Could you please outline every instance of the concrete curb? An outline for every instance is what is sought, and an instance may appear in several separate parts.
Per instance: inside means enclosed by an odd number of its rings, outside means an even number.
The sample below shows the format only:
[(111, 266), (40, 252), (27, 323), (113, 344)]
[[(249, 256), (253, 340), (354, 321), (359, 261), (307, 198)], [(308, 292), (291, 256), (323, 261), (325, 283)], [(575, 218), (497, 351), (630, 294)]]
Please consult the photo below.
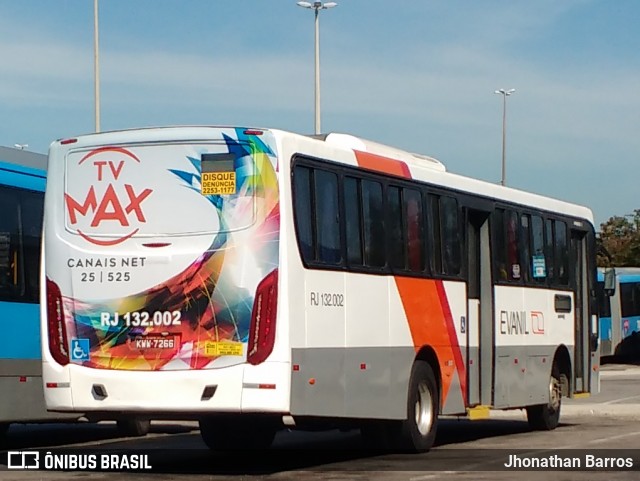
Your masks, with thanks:
[(600, 378), (621, 377), (640, 377), (640, 367), (633, 367), (633, 368), (610, 370), (600, 370)]
[[(563, 404), (561, 410), (561, 418), (574, 417), (602, 417), (628, 419), (636, 419), (640, 420), (640, 404), (609, 404), (585, 403), (583, 404)], [(512, 410), (504, 411), (496, 410), (490, 412), (490, 419), (517, 419), (526, 420), (526, 410)]]

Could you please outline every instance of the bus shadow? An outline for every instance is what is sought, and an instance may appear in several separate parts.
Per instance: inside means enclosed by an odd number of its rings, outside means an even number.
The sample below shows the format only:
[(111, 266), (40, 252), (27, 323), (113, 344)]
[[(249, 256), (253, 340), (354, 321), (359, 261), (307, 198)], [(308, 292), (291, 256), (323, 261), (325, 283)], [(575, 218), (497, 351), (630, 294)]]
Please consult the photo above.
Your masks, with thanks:
[(465, 419), (456, 420), (454, 419), (446, 419), (439, 422), (438, 434), (434, 446), (439, 446), (476, 441), (489, 438), (526, 433), (531, 431), (531, 429), (526, 421), (512, 420), (494, 420), (472, 421)]
[(616, 348), (614, 355), (608, 356), (604, 356), (600, 359), (602, 364), (619, 364), (640, 365), (640, 333), (635, 331), (632, 334), (624, 338)]
[[(286, 431), (279, 433), (271, 449), (262, 451), (239, 451), (211, 452), (205, 446), (196, 427), (180, 424), (152, 423), (152, 433), (158, 435), (135, 438), (121, 438), (113, 424), (34, 425), (16, 426), (8, 437), (12, 448), (40, 447), (53, 453), (69, 450), (65, 445), (84, 443), (76, 448), (95, 453), (148, 454), (154, 473), (175, 474), (202, 474), (227, 476), (268, 475), (295, 470), (323, 472), (338, 471), (375, 471), (396, 470), (421, 471), (440, 463), (458, 468), (473, 462), (469, 454), (478, 448), (454, 449), (456, 444), (527, 433), (531, 431), (526, 422), (514, 420), (496, 420), (476, 421), (441, 419), (433, 450), (424, 454), (408, 454), (366, 449), (358, 430), (317, 432)], [(570, 424), (563, 423), (559, 429)]]
[[(115, 423), (104, 422), (100, 423), (78, 422), (58, 423), (12, 424), (3, 442), (0, 446), (1, 449), (16, 449), (60, 447), (67, 445), (85, 443), (94, 443), (120, 439), (124, 437), (118, 430)], [(179, 434), (192, 431), (198, 427), (175, 423), (152, 422), (150, 433), (163, 434)], [(131, 441), (143, 438), (126, 438)]]
[[(197, 432), (154, 438), (141, 438), (99, 445), (101, 449), (115, 450), (134, 453), (149, 453), (154, 473), (177, 474), (198, 474), (219, 475), (229, 477), (255, 475), (268, 475), (297, 470), (321, 472), (341, 471), (364, 472), (394, 470), (421, 471), (437, 465), (449, 469), (471, 466), (479, 461), (479, 456), (470, 456), (478, 448), (450, 449), (457, 444), (530, 432), (527, 422), (512, 420), (498, 420), (476, 421), (442, 419), (434, 447), (429, 453), (411, 454), (365, 449), (358, 430), (344, 432), (334, 431), (311, 433), (307, 432), (287, 431), (279, 433), (271, 449), (263, 451), (242, 451), (210, 452), (205, 446)], [(570, 424), (564, 423), (559, 429)], [(485, 447), (478, 451), (490, 449)]]

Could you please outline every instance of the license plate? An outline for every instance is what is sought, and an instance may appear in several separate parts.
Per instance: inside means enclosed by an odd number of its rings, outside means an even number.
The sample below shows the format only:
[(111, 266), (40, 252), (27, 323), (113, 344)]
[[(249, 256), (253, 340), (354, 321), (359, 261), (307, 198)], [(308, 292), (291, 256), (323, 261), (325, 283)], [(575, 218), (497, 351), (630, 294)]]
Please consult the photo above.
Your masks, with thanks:
[(179, 347), (179, 341), (180, 337), (178, 336), (146, 335), (148, 336), (141, 336), (133, 338), (131, 345), (132, 348), (146, 353), (171, 354), (177, 352)]

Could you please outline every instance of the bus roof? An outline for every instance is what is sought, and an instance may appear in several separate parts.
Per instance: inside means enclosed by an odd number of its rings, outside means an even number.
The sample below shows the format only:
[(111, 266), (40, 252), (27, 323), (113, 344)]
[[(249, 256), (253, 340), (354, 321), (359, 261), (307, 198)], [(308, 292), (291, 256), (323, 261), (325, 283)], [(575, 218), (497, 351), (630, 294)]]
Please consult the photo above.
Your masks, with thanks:
[[(462, 192), (484, 196), (491, 200), (508, 202), (570, 216), (585, 220), (593, 227), (593, 214), (587, 207), (548, 197), (457, 174), (447, 172), (443, 163), (436, 159), (426, 155), (413, 153), (344, 133), (329, 133), (317, 135), (306, 135), (275, 129), (234, 126), (194, 125), (190, 126), (177, 126), (149, 127), (138, 129), (130, 129), (71, 137), (72, 143), (61, 139), (57, 143), (69, 143), (71, 148), (78, 144), (106, 145), (113, 142), (138, 142), (142, 137), (156, 141), (175, 139), (189, 130), (197, 131), (196, 135), (203, 135), (206, 129), (242, 128), (252, 132), (265, 132), (269, 131), (278, 137), (288, 136), (309, 142), (321, 142), (334, 148), (363, 152), (391, 159), (408, 167), (414, 180), (428, 182)], [(122, 135), (119, 140), (117, 133)]]
[(45, 185), (47, 158), (45, 155), (12, 148), (0, 147), (0, 184), (37, 191), (44, 191)]
[(323, 140), (327, 143), (339, 147), (371, 153), (382, 156), (402, 161), (408, 164), (432, 169), (445, 172), (445, 165), (435, 158), (422, 154), (413, 153), (351, 135), (339, 133), (329, 133), (310, 137)]
[(37, 153), (20, 149), (0, 146), (0, 162), (4, 163), (8, 163), (28, 168), (35, 169), (42, 171), (45, 171), (47, 167), (47, 156), (44, 154)]
[(593, 215), (590, 209), (584, 206), (512, 188), (446, 171), (445, 165), (435, 158), (426, 155), (413, 153), (345, 134), (330, 133), (310, 137), (327, 143), (334, 147), (338, 147), (365, 152), (372, 154), (387, 157), (402, 162), (411, 169), (413, 179), (432, 183), (467, 193), (485, 196), (493, 200), (520, 204), (524, 206), (530, 206), (556, 213), (568, 215), (586, 220), (593, 226)]

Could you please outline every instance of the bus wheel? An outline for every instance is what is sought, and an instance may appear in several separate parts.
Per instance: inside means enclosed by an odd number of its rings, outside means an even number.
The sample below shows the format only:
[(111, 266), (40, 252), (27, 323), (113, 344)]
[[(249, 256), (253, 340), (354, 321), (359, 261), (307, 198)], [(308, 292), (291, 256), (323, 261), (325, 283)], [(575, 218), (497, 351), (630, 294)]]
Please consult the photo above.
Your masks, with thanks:
[(241, 417), (213, 417), (199, 420), (199, 425), (202, 439), (209, 449), (216, 451), (241, 450), (257, 450), (268, 449), (271, 445), (278, 429), (277, 425), (269, 420), (257, 419), (246, 415)]
[(120, 434), (124, 436), (131, 437), (139, 437), (144, 436), (149, 433), (150, 427), (150, 420), (146, 419), (132, 418), (134, 419), (123, 419), (117, 421), (117, 428)]
[(557, 366), (554, 363), (549, 383), (549, 390), (550, 400), (548, 404), (536, 405), (527, 407), (527, 418), (530, 427), (535, 430), (553, 430), (558, 426), (559, 422), (561, 406), (561, 398), (562, 394), (560, 376)]
[(395, 428), (394, 445), (402, 451), (417, 452), (426, 452), (431, 448), (435, 440), (439, 409), (439, 388), (431, 366), (425, 361), (415, 361), (409, 383), (407, 414), (407, 419), (397, 424)]

